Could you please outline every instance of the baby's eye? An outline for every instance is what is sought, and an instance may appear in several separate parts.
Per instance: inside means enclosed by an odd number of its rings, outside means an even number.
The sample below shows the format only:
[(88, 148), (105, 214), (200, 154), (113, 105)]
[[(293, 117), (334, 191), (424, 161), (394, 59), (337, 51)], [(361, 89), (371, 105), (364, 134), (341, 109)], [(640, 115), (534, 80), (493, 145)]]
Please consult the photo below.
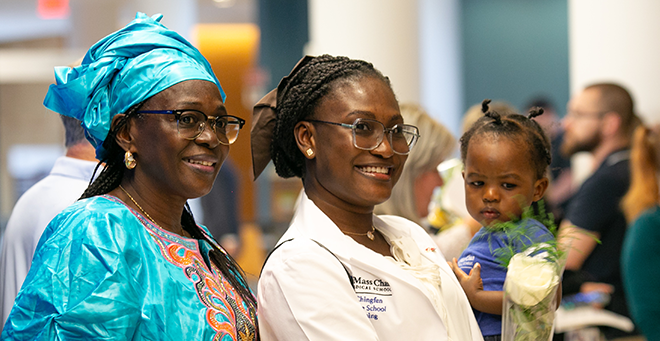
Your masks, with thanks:
[(513, 188), (517, 187), (517, 185), (509, 183), (503, 183), (502, 186), (506, 189), (515, 189)]
[(473, 182), (469, 182), (470, 187), (471, 186), (478, 187), (483, 186), (484, 182), (482, 181), (471, 181)]

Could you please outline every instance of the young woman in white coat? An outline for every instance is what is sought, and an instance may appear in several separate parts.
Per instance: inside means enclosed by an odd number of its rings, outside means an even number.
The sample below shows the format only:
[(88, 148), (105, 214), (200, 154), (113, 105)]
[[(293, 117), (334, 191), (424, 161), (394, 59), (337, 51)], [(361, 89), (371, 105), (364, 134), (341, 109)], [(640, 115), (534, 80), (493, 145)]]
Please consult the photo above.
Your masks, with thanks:
[(397, 101), (388, 79), (367, 62), (325, 55), (304, 58), (277, 88), (256, 105), (252, 131), (252, 142), (255, 176), (261, 172), (271, 158), (278, 174), (283, 177), (301, 177), (304, 188), (291, 225), (265, 263), (258, 285), (259, 327), (262, 340), (422, 340), (483, 340), (466, 296), (444, 258), (428, 235), (419, 225), (400, 217), (373, 215), (374, 206), (388, 199), (402, 171), (407, 155), (419, 137), (417, 127), (404, 124)]

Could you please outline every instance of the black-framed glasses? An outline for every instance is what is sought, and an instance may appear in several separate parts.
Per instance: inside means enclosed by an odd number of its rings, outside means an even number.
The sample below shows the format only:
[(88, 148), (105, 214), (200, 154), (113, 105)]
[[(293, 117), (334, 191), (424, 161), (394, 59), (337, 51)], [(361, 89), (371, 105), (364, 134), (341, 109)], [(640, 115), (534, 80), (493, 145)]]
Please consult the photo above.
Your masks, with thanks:
[(404, 124), (398, 124), (390, 128), (386, 128), (381, 122), (375, 120), (362, 118), (358, 118), (351, 124), (341, 123), (309, 119), (304, 121), (336, 125), (351, 129), (353, 137), (353, 143), (356, 148), (363, 150), (372, 150), (378, 147), (382, 143), (384, 135), (387, 133), (388, 139), (393, 151), (397, 154), (402, 155), (406, 155), (410, 153), (420, 135), (417, 127), (412, 125)]
[(215, 133), (220, 143), (224, 145), (231, 145), (236, 141), (240, 130), (245, 123), (244, 119), (232, 115), (208, 116), (200, 111), (192, 109), (184, 109), (180, 110), (147, 110), (137, 111), (137, 114), (171, 114), (175, 116), (177, 123), (177, 130), (179, 135), (185, 139), (194, 140), (200, 136), (209, 122), (211, 128)]

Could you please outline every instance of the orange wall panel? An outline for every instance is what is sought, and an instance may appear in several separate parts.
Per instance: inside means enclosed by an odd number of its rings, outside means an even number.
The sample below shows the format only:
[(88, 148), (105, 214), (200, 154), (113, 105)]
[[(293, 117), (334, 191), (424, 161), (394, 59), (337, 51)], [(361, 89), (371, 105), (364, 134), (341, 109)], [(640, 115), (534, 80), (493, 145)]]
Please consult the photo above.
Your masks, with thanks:
[(239, 182), (238, 186), (240, 194), (238, 198), (240, 211), (239, 216), (242, 222), (252, 222), (256, 219), (255, 215), (254, 184), (252, 174), (252, 165), (250, 147), (250, 132), (252, 108), (253, 103), (243, 98), (249, 98), (251, 87), (250, 80), (257, 64), (259, 40), (259, 28), (253, 24), (201, 24), (196, 26), (195, 31), (196, 45), (201, 52), (209, 61), (227, 96), (225, 103), (228, 113), (242, 118), (247, 121), (240, 133), (238, 140), (231, 146), (229, 157), (234, 163), (237, 169)]

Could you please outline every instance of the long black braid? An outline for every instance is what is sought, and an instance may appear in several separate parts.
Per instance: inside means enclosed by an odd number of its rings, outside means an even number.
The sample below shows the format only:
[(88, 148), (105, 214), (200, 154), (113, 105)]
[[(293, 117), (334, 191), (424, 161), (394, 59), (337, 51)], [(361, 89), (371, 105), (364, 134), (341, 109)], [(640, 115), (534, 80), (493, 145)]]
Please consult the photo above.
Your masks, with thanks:
[(490, 99), (485, 99), (482, 103), (482, 111), (485, 115), (475, 122), (468, 131), (464, 133), (460, 140), (461, 158), (465, 163), (469, 142), (473, 137), (487, 133), (505, 136), (511, 138), (520, 138), (528, 145), (531, 158), (536, 173), (537, 179), (543, 178), (552, 160), (551, 153), (551, 144), (549, 139), (539, 124), (533, 118), (543, 114), (543, 108), (537, 107), (530, 110), (528, 116), (512, 113), (505, 113), (501, 114), (489, 109)]
[(391, 87), (389, 79), (369, 63), (365, 61), (327, 55), (323, 55), (314, 58), (305, 65), (296, 73), (290, 76), (289, 81), (278, 96), (277, 117), (273, 134), (273, 142), (271, 146), (271, 157), (273, 161), (278, 175), (284, 178), (296, 176), (302, 178), (305, 171), (305, 160), (296, 143), (294, 135), (294, 128), (297, 123), (311, 116), (320, 99), (330, 92), (340, 81), (348, 81), (365, 77), (374, 77), (383, 81)]
[(120, 185), (123, 179), (125, 169), (123, 160), (124, 150), (116, 143), (116, 135), (127, 123), (130, 118), (136, 116), (136, 113), (144, 102), (141, 102), (131, 107), (126, 113), (109, 132), (107, 137), (103, 143), (103, 146), (107, 151), (105, 159), (100, 161), (94, 171), (94, 176), (101, 164), (105, 164), (99, 176), (92, 180), (89, 186), (83, 193), (80, 199), (84, 199), (98, 195), (106, 194)]
[[(181, 218), (182, 227), (195, 239), (207, 241), (212, 247), (209, 256), (211, 260), (235, 289), (247, 305), (252, 319), (255, 324), (257, 305), (256, 299), (250, 290), (243, 271), (238, 264), (227, 252), (220, 248), (204, 233), (196, 223), (187, 203)], [(97, 165), (95, 172), (103, 162), (105, 165), (98, 177), (90, 184), (81, 197), (82, 199), (105, 194), (118, 187), (121, 183), (126, 170), (123, 160), (125, 151), (116, 143), (116, 135), (127, 123), (130, 118), (138, 116), (137, 112), (145, 102), (141, 102), (130, 108), (124, 117), (119, 120), (116, 125), (112, 128), (104, 142), (104, 147), (107, 151), (107, 157)]]

